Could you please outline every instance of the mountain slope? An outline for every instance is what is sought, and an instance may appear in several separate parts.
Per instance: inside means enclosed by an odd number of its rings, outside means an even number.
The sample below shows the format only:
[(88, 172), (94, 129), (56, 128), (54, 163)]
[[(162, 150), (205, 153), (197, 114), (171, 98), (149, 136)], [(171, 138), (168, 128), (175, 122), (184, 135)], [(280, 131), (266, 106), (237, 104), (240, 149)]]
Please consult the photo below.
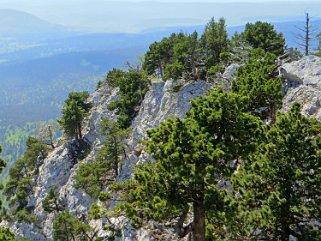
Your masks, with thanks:
[(67, 28), (47, 22), (31, 14), (25, 12), (9, 9), (0, 9), (0, 25), (1, 27), (0, 32), (0, 36), (4, 37), (5, 36), (22, 36), (28, 34), (36, 34), (38, 35), (51, 33), (55, 32), (66, 31)]
[[(76, 173), (80, 163), (74, 165), (69, 154), (75, 146), (75, 142), (71, 141), (67, 141), (66, 143), (58, 147), (44, 160), (44, 164), (39, 168), (39, 174), (35, 181), (37, 183), (34, 194), (28, 206), (34, 208), (34, 212), (40, 220), (42, 232), (36, 227), (20, 223), (16, 223), (12, 226), (12, 230), (20, 236), (34, 240), (52, 240), (52, 225), (55, 214), (46, 214), (43, 209), (41, 203), (47, 192), (52, 188), (56, 187), (66, 204), (66, 208), (72, 213), (81, 216), (86, 215), (91, 203), (95, 200), (80, 190), (73, 188), (74, 181), (73, 177)], [(138, 115), (135, 119), (132, 125), (132, 132), (128, 140), (129, 152), (129, 161), (123, 165), (119, 180), (130, 177), (133, 165), (140, 161), (145, 161), (147, 157), (144, 153), (138, 157), (134, 153), (139, 141), (145, 134), (147, 129), (158, 126), (158, 124), (173, 115), (177, 116), (184, 117), (186, 112), (190, 107), (189, 101), (204, 93), (209, 87), (205, 82), (201, 81), (188, 84), (176, 93), (171, 92), (172, 87), (176, 84), (171, 81), (163, 82), (153, 83), (142, 104)], [(84, 136), (85, 140), (92, 145), (92, 150), (83, 162), (94, 162), (98, 149), (100, 149), (104, 137), (99, 135), (100, 125), (101, 119), (107, 117), (115, 120), (115, 112), (109, 111), (107, 107), (109, 103), (117, 98), (117, 89), (112, 89), (105, 86), (94, 93), (91, 98), (94, 106), (85, 128), (86, 132)], [(126, 232), (133, 232), (133, 241), (135, 236), (135, 231), (128, 226), (124, 232), (124, 236), (128, 237), (132, 234)], [(96, 222), (92, 221), (92, 225), (100, 230), (102, 224), (102, 220)], [(106, 235), (102, 229), (99, 232), (100, 235)]]
[[(90, 116), (86, 122), (84, 139), (92, 146), (90, 153), (84, 160), (75, 164), (69, 154), (75, 150), (76, 141), (69, 141), (53, 150), (51, 154), (44, 160), (44, 164), (39, 168), (39, 174), (35, 179), (36, 187), (28, 206), (34, 210), (33, 214), (37, 215), (40, 221), (38, 226), (21, 223), (16, 222), (10, 225), (11, 229), (21, 237), (29, 238), (33, 240), (52, 240), (52, 224), (55, 215), (44, 212), (41, 202), (51, 188), (55, 188), (65, 202), (66, 208), (73, 214), (79, 217), (87, 217), (89, 206), (95, 200), (80, 190), (75, 189), (72, 185), (76, 182), (73, 179), (81, 162), (94, 162), (97, 152), (101, 147), (104, 137), (100, 135), (100, 124), (102, 119), (106, 117), (115, 120), (117, 117), (113, 111), (108, 110), (108, 103), (118, 98), (118, 90), (107, 86), (103, 86), (91, 96), (91, 100), (94, 106)], [(134, 165), (149, 160), (150, 156), (143, 151), (139, 154), (135, 151), (140, 145), (140, 140), (146, 135), (146, 130), (157, 126), (163, 121), (172, 116), (184, 117), (186, 112), (190, 107), (189, 101), (204, 93), (210, 87), (207, 83), (200, 81), (185, 84), (177, 93), (170, 90), (178, 83), (171, 81), (166, 82), (154, 82), (150, 87), (150, 91), (147, 93), (138, 113), (131, 126), (131, 133), (127, 141), (128, 150), (128, 161), (122, 166), (120, 174), (116, 179), (119, 181), (129, 178), (132, 174), (132, 169)], [(290, 89), (284, 99), (284, 109), (288, 109), (296, 100), (303, 104), (303, 112), (308, 116), (314, 116), (320, 119), (321, 107), (319, 97), (318, 98), (320, 83), (311, 85), (311, 81), (320, 75), (321, 58), (310, 56), (289, 64), (284, 64), (283, 68), (289, 73), (297, 74), (303, 81), (303, 85)], [(122, 229), (120, 240), (143, 240), (153, 240), (150, 234), (151, 230), (145, 229), (137, 230), (133, 229), (125, 219), (110, 219)], [(90, 221), (90, 224), (99, 231), (98, 234), (103, 237), (107, 234), (103, 229), (104, 220)], [(166, 234), (170, 240), (175, 240), (175, 236), (171, 236), (171, 231), (167, 229)], [(225, 77), (230, 76), (234, 73), (225, 73)]]

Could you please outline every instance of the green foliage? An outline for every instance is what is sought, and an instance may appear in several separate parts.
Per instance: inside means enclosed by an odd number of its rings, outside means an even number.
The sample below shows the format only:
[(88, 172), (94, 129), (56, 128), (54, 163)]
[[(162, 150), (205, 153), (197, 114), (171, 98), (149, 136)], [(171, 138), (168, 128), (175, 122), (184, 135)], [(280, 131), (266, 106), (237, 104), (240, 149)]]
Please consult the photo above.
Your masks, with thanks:
[(86, 91), (83, 92), (73, 92), (69, 93), (68, 98), (65, 102), (64, 106), (62, 110), (62, 118), (58, 122), (60, 126), (64, 131), (65, 135), (69, 138), (82, 139), (81, 127), (82, 128), (81, 124), (85, 117), (88, 116), (90, 110), (93, 104), (86, 102), (90, 94)]
[[(192, 108), (186, 120), (177, 119), (164, 122), (158, 128), (148, 131), (149, 140), (146, 147), (155, 159), (155, 163), (148, 163), (137, 166), (134, 173), (134, 178), (122, 184), (114, 184), (111, 189), (122, 193), (121, 198), (125, 200), (113, 210), (117, 213), (124, 213), (128, 216), (135, 227), (139, 226), (148, 219), (153, 219), (158, 221), (181, 216), (192, 207), (194, 214), (194, 234), (204, 238), (207, 212), (211, 211), (218, 215), (224, 211), (224, 201), (222, 192), (217, 188), (219, 179), (230, 176), (234, 168), (229, 164), (233, 160), (246, 156), (256, 148), (256, 142), (260, 132), (259, 127), (261, 123), (259, 119), (243, 111), (247, 106), (248, 99), (233, 93), (227, 93), (220, 90), (214, 90), (192, 102)], [(195, 240), (205, 240), (201, 238)]]
[(265, 52), (270, 52), (276, 55), (281, 55), (284, 53), (285, 47), (285, 40), (282, 33), (277, 33), (273, 25), (266, 22), (265, 22), (258, 21), (253, 24), (254, 23), (248, 23), (245, 27), (245, 31), (241, 34), (242, 38), (246, 40), (253, 48), (262, 48)]
[(82, 189), (88, 194), (94, 197), (96, 197), (99, 195), (100, 191), (104, 189), (105, 185), (112, 178), (108, 178), (106, 173), (110, 167), (106, 167), (102, 164), (104, 163), (100, 163), (94, 162), (96, 163), (87, 163), (81, 164), (77, 172), (77, 175), (73, 178), (77, 181), (74, 185), (75, 188)]
[(165, 68), (165, 72), (164, 79), (170, 79), (168, 78), (177, 79), (183, 77), (191, 79), (197, 79), (196, 72), (197, 59), (199, 56), (199, 44), (197, 31), (192, 34), (190, 35), (182, 35), (181, 39), (173, 47), (173, 52), (172, 61)]
[(45, 211), (49, 213), (53, 212), (54, 211), (58, 213), (58, 212), (63, 210), (64, 209), (62, 201), (59, 197), (59, 193), (53, 189), (50, 189), (50, 190), (47, 194), (45, 198), (44, 198), (42, 202), (42, 206), (44, 210)]
[(48, 149), (47, 145), (41, 142), (33, 137), (29, 137), (26, 143), (27, 148), (23, 157), (17, 160), (15, 167), (11, 168), (9, 171), (9, 180), (4, 189), (4, 194), (9, 202), (9, 206), (16, 207), (16, 212), (25, 208), (28, 202), (29, 196), (32, 191), (32, 180), (38, 173), (38, 169), (47, 155), (48, 153)]
[(229, 61), (231, 57), (231, 53), (229, 52), (221, 52), (220, 55), (220, 59), (222, 63), (227, 64), (228, 64)]
[(105, 140), (103, 145), (101, 149), (98, 153), (96, 162), (92, 163), (86, 163), (81, 165), (76, 176), (74, 178), (76, 181), (75, 188), (80, 188), (85, 190), (90, 196), (98, 197), (100, 192), (118, 176), (118, 170), (121, 164), (125, 158), (125, 146), (124, 141), (128, 134), (128, 130), (121, 128), (118, 122), (114, 122), (106, 118), (102, 120), (101, 125), (101, 134), (105, 135)]
[(98, 90), (102, 87), (103, 83), (100, 79), (97, 83), (96, 88), (96, 90)]
[(184, 72), (185, 66), (181, 63), (177, 61), (176, 62), (169, 64), (166, 67), (164, 77), (165, 80), (172, 78), (173, 79), (177, 79), (181, 78)]
[[(253, 234), (253, 230), (260, 230), (260, 235), (262, 239), (277, 240), (288, 240), (290, 235), (293, 235), (301, 240), (304, 236), (313, 233), (311, 224), (320, 218), (321, 190), (320, 192), (321, 178), (321, 169), (320, 148), (321, 138), (320, 134), (321, 128), (321, 123), (314, 119), (309, 119), (300, 114), (300, 105), (296, 103), (288, 114), (280, 113), (275, 124), (267, 131), (265, 141), (255, 153), (245, 158), (242, 166), (235, 174), (233, 178), (233, 185), (241, 196), (237, 201), (239, 205), (239, 210), (240, 224), (243, 232), (247, 235)], [(319, 231), (315, 230), (315, 235)]]
[(132, 120), (136, 115), (138, 111), (137, 107), (143, 100), (144, 96), (148, 90), (148, 79), (143, 70), (135, 70), (123, 71), (118, 69), (114, 69), (108, 73), (106, 80), (109, 85), (113, 87), (119, 87), (119, 94), (120, 98), (110, 103), (108, 107), (111, 110), (116, 110), (116, 113), (119, 115), (118, 120), (120, 127), (124, 128), (128, 128), (130, 125)]
[(17, 217), (17, 221), (20, 222), (29, 223), (27, 224), (37, 223), (38, 221), (38, 217), (29, 213), (29, 211), (25, 208), (24, 208), (20, 210), (16, 213)]
[[(1, 174), (3, 170), (6, 166), (6, 164), (4, 160), (0, 159), (0, 172)], [(0, 144), (0, 154), (2, 152), (2, 148)]]
[[(0, 174), (2, 173), (7, 164), (6, 163), (4, 160), (0, 159)], [(1, 182), (0, 184), (0, 190), (4, 189), (3, 188), (3, 184)], [(2, 206), (2, 201), (0, 198), (0, 210)], [(2, 152), (2, 148), (0, 144), (0, 153)]]
[(107, 240), (115, 240), (116, 237), (121, 237), (122, 235), (121, 229), (117, 228), (115, 224), (111, 222), (108, 216), (109, 213), (107, 209), (103, 207), (99, 204), (95, 202), (94, 204), (93, 202), (89, 211), (89, 218), (92, 219), (102, 219), (102, 218), (107, 220), (107, 222), (103, 228), (104, 230), (109, 232), (109, 234), (107, 238)]
[(177, 34), (173, 33), (170, 37), (164, 38), (163, 38), (161, 42), (155, 42), (151, 45), (150, 45), (149, 49), (145, 55), (145, 59), (143, 65), (143, 69), (150, 75), (155, 75), (160, 77), (163, 78), (165, 69), (168, 64), (173, 63), (173, 59), (174, 49), (175, 44), (181, 41), (181, 39), (185, 38), (185, 34), (181, 33)]
[(89, 211), (89, 218), (92, 219), (99, 219), (103, 217), (104, 213), (104, 212), (100, 205), (98, 205), (95, 201), (94, 204), (93, 202)]
[(282, 96), (281, 89), (282, 83), (280, 79), (275, 76), (276, 67), (275, 64), (275, 55), (270, 53), (266, 53), (261, 49), (256, 49), (250, 52), (249, 60), (242, 66), (238, 70), (236, 79), (233, 83), (232, 90), (244, 96), (248, 96), (250, 101), (249, 106), (249, 110), (255, 115), (260, 116), (263, 120), (267, 119), (274, 120), (277, 109), (281, 108), (282, 100)]
[(206, 26), (200, 40), (198, 37), (197, 31), (189, 35), (183, 33), (175, 34), (158, 42), (153, 43), (150, 47), (145, 56), (145, 60), (143, 64), (143, 69), (150, 75), (156, 75), (166, 80), (171, 78), (174, 79), (182, 78), (187, 79), (198, 79), (205, 78), (207, 72), (212, 66), (217, 65), (220, 61), (220, 55), (224, 52), (226, 53), (229, 49), (229, 42), (225, 24), (225, 20), (221, 18), (219, 22), (215, 22), (213, 17)]
[(127, 137), (129, 133), (129, 129), (124, 129), (120, 126), (118, 122), (111, 121), (107, 117), (101, 121), (101, 133), (105, 135), (105, 138), (103, 146), (99, 152), (97, 156), (97, 162), (106, 162), (106, 166), (111, 166), (114, 172), (114, 176), (118, 176), (118, 169), (121, 163), (125, 158), (126, 154), (125, 149), (126, 147), (124, 142)]
[(220, 54), (224, 52), (227, 52), (229, 48), (229, 44), (228, 35), (226, 30), (225, 19), (221, 17), (217, 23), (213, 17), (207, 24), (205, 27), (205, 29), (200, 41), (201, 43), (202, 50), (204, 53), (204, 62), (207, 70), (212, 66), (216, 65), (221, 62), (220, 61)]
[(169, 91), (170, 92), (175, 93), (179, 91), (183, 86), (185, 84), (179, 83), (178, 83), (174, 85), (173, 86)]
[(11, 232), (9, 228), (4, 227), (0, 227), (0, 240), (5, 241), (13, 241), (17, 240), (15, 239), (15, 235)]
[(224, 71), (224, 66), (223, 66), (219, 64), (217, 65), (211, 66), (208, 70), (207, 72), (208, 78), (212, 79), (216, 79), (218, 74), (221, 73), (221, 75)]
[(70, 241), (68, 240), (77, 241), (87, 241), (94, 240), (96, 233), (89, 225), (82, 222), (77, 219), (77, 218), (66, 211), (62, 211), (64, 212), (59, 212), (56, 217), (53, 224), (53, 239), (56, 241)]

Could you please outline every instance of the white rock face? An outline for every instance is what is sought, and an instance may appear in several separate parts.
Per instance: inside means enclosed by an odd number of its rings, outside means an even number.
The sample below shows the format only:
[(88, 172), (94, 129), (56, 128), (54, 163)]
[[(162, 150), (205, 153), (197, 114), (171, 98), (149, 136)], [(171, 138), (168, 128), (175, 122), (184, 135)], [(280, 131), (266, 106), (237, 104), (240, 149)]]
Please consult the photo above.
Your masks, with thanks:
[(307, 56), (297, 61), (290, 63), (285, 64), (281, 67), (284, 67), (288, 73), (294, 74), (303, 80), (303, 84), (295, 88), (291, 88), (284, 97), (283, 102), (283, 110), (287, 111), (290, 109), (294, 102), (300, 103), (302, 107), (302, 113), (307, 116), (316, 118), (321, 121), (321, 62), (321, 58), (316, 56)]
[(305, 85), (320, 85), (321, 83), (321, 58), (316, 56), (311, 55), (309, 56), (303, 57), (302, 59), (290, 63), (286, 63), (282, 66), (287, 72), (297, 76), (302, 80)]
[[(66, 141), (66, 143), (56, 148), (50, 153), (39, 170), (39, 174), (35, 180), (36, 186), (33, 194), (28, 205), (34, 208), (34, 213), (39, 219), (40, 223), (39, 227), (30, 224), (16, 223), (11, 224), (7, 223), (1, 223), (11, 228), (11, 230), (17, 234), (17, 238), (26, 238), (37, 241), (52, 240), (52, 226), (55, 214), (47, 214), (42, 207), (42, 201), (45, 197), (47, 192), (51, 189), (57, 190), (64, 201), (66, 209), (73, 214), (79, 217), (86, 215), (91, 205), (95, 200), (82, 191), (78, 190), (73, 187), (74, 182), (73, 178), (76, 174), (80, 163), (74, 164), (70, 154), (72, 152), (74, 143), (70, 141)], [(132, 167), (139, 161), (144, 162), (150, 157), (144, 152), (138, 157), (134, 154), (140, 140), (145, 136), (148, 129), (158, 126), (163, 121), (170, 117), (178, 116), (184, 118), (190, 107), (190, 100), (195, 98), (200, 95), (204, 95), (209, 86), (203, 81), (199, 81), (187, 84), (181, 87), (179, 91), (175, 93), (171, 91), (175, 84), (172, 80), (165, 83), (163, 82), (153, 83), (146, 95), (138, 113), (131, 126), (132, 132), (128, 140), (128, 151), (129, 161), (123, 165), (118, 180), (122, 180), (131, 176), (132, 172)], [(106, 117), (115, 120), (117, 117), (113, 111), (108, 110), (108, 104), (112, 101), (118, 98), (117, 94), (118, 90), (105, 87), (93, 93), (90, 99), (93, 104), (93, 108), (84, 128), (84, 138), (92, 147), (90, 153), (82, 162), (93, 162), (97, 152), (102, 144), (103, 138), (100, 134), (100, 124), (102, 119)], [(137, 230), (133, 230), (126, 219), (120, 220), (118, 219), (113, 221), (122, 227), (122, 236), (119, 240), (133, 241), (136, 240), (153, 240), (145, 229)], [(91, 225), (98, 230), (100, 235), (107, 234), (102, 229), (104, 220), (99, 220), (95, 221), (89, 221)]]
[[(47, 192), (52, 188), (59, 192), (60, 197), (64, 199), (66, 208), (73, 214), (79, 216), (86, 215), (91, 204), (95, 200), (80, 190), (73, 188), (74, 178), (80, 163), (74, 164), (70, 154), (73, 149), (73, 142), (68, 141), (50, 153), (39, 170), (39, 174), (35, 181), (36, 187), (28, 205), (34, 208), (34, 213), (40, 220), (40, 226), (21, 223), (8, 223), (4, 222), (1, 224), (9, 227), (20, 238), (22, 237), (37, 241), (52, 240), (52, 226), (54, 219), (54, 214), (48, 214), (44, 212), (41, 203)], [(129, 160), (122, 166), (118, 181), (132, 177), (132, 167), (138, 163), (150, 159), (149, 155), (142, 150), (140, 155), (135, 155), (135, 151), (140, 146), (139, 141), (146, 136), (146, 131), (151, 128), (156, 127), (162, 122), (171, 117), (185, 117), (190, 107), (190, 101), (200, 95), (204, 95), (209, 86), (204, 80), (186, 84), (177, 92), (173, 92), (172, 89), (176, 82), (169, 81), (153, 83), (146, 95), (138, 113), (131, 126), (132, 131), (128, 141), (128, 154)], [(321, 121), (321, 89), (320, 85), (321, 71), (321, 57), (310, 56), (282, 66), (287, 72), (297, 76), (303, 80), (303, 85), (289, 89), (284, 99), (283, 110), (288, 110), (295, 101), (302, 104), (302, 112), (308, 116), (317, 118)], [(105, 86), (93, 94), (90, 99), (93, 104), (93, 108), (84, 128), (84, 138), (92, 147), (90, 152), (83, 162), (93, 162), (103, 140), (103, 136), (99, 135), (101, 120), (106, 117), (116, 120), (117, 116), (107, 108), (109, 103), (117, 98), (118, 90), (109, 88)], [(119, 240), (127, 241), (142, 240), (150, 241), (154, 239), (147, 229), (134, 230), (125, 218), (112, 220), (122, 228), (122, 236)], [(102, 229), (103, 225), (106, 220), (93, 220), (89, 223), (99, 231), (99, 235), (107, 235)], [(231, 65), (224, 74), (224, 78), (231, 79), (239, 66)], [(169, 232), (163, 229), (164, 233)]]

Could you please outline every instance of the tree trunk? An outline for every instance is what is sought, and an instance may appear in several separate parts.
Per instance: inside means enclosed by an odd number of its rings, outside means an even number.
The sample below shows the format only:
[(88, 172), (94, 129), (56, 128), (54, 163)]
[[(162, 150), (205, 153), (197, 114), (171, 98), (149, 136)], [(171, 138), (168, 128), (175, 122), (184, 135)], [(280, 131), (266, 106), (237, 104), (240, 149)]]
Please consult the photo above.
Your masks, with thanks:
[(163, 73), (163, 69), (162, 64), (160, 58), (158, 62), (159, 68), (161, 79), (163, 79), (163, 75), (165, 75)]
[(194, 241), (204, 241), (205, 239), (205, 212), (203, 199), (198, 201), (194, 201), (193, 205), (194, 213), (194, 226), (193, 231)]
[(285, 227), (284, 227), (282, 231), (283, 231), (281, 235), (281, 241), (289, 241), (289, 238), (291, 234), (291, 230), (289, 226)]
[(69, 236), (67, 226), (65, 220), (63, 221), (64, 227), (64, 228), (66, 236), (66, 240), (69, 241)]
[(78, 127), (78, 133), (79, 139), (82, 139), (81, 124), (79, 122)]
[[(280, 222), (281, 233), (280, 235), (281, 241), (289, 241), (290, 233), (291, 235), (291, 230), (290, 226), (292, 222), (291, 221), (291, 216), (290, 212), (291, 208), (290, 206), (292, 193), (292, 186), (290, 181), (285, 181), (283, 185), (284, 194), (283, 196), (286, 200), (286, 202), (281, 205), (280, 219), (281, 223)], [(287, 177), (286, 180), (290, 180), (290, 177)]]
[(306, 24), (305, 28), (306, 32), (305, 41), (305, 55), (308, 56), (309, 54), (310, 37), (310, 27), (309, 20), (310, 22), (309, 15), (310, 14), (306, 13)]

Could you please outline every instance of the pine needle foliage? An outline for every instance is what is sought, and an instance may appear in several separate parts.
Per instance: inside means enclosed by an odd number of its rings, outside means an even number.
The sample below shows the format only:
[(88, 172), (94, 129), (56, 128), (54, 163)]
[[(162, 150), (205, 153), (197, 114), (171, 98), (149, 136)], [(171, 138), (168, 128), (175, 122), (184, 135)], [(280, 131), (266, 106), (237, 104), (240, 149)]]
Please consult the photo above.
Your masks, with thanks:
[(134, 225), (139, 226), (148, 219), (161, 220), (178, 217), (184, 217), (184, 213), (191, 209), (194, 214), (193, 229), (194, 240), (205, 240), (207, 214), (210, 210), (218, 214), (223, 211), (224, 201), (222, 192), (218, 188), (219, 179), (230, 176), (233, 170), (232, 161), (243, 157), (255, 150), (257, 139), (260, 135), (260, 120), (250, 114), (242, 111), (247, 108), (248, 98), (219, 90), (214, 90), (192, 102), (192, 108), (186, 120), (179, 119), (169, 120), (163, 123), (157, 128), (148, 131), (149, 140), (147, 144), (148, 152), (152, 154), (156, 161), (138, 166), (134, 174), (134, 178), (122, 184), (115, 184), (112, 188), (123, 193), (122, 199), (126, 200), (118, 205), (114, 211), (124, 213), (130, 217)]
[(239, 214), (243, 219), (242, 227), (248, 236), (256, 234), (256, 238), (262, 238), (272, 240), (289, 240), (290, 235), (292, 235), (300, 240), (308, 234), (321, 235), (318, 229), (313, 228), (313, 223), (320, 219), (321, 192), (320, 188), (321, 184), (321, 163), (320, 148), (321, 138), (320, 134), (321, 128), (321, 123), (315, 119), (304, 117), (300, 112), (300, 104), (295, 104), (292, 108), (289, 113), (279, 113), (276, 123), (267, 131), (264, 141), (255, 153), (253, 153), (244, 159), (244, 163), (233, 178), (233, 182), (234, 188), (239, 192), (240, 198), (236, 200), (240, 206)]
[(253, 114), (259, 116), (263, 120), (268, 120), (275, 121), (276, 111), (282, 106), (282, 94), (281, 92), (282, 82), (280, 78), (276, 77), (276, 68), (275, 64), (276, 56), (273, 54), (264, 52), (262, 49), (255, 49), (250, 53), (249, 60), (245, 64), (238, 69), (236, 80), (233, 82), (232, 91), (244, 96), (248, 96), (250, 101), (249, 104), (249, 111)]
[(116, 110), (116, 114), (118, 114), (118, 122), (121, 128), (127, 128), (130, 126), (131, 122), (138, 112), (138, 108), (140, 104), (143, 100), (145, 95), (148, 90), (148, 80), (146, 75), (144, 71), (132, 69), (128, 71), (125, 71), (117, 69), (114, 69), (107, 74), (106, 82), (111, 86), (119, 88), (119, 99), (116, 100), (110, 103), (108, 107), (111, 110)]
[(69, 93), (68, 97), (65, 101), (64, 106), (62, 110), (62, 118), (58, 122), (61, 128), (64, 132), (67, 138), (71, 138), (80, 139), (82, 138), (82, 123), (85, 117), (89, 115), (89, 111), (93, 105), (87, 101), (89, 94), (86, 90), (82, 92), (73, 92)]

